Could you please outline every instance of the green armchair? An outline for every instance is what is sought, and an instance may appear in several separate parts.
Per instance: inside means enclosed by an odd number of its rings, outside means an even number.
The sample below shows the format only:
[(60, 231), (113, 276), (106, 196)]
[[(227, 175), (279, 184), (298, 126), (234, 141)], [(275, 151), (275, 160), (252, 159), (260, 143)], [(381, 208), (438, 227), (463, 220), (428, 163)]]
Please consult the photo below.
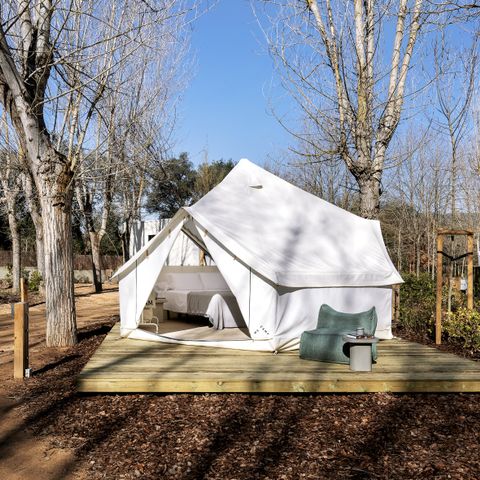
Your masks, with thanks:
[[(349, 344), (343, 340), (342, 336), (347, 333), (352, 333), (358, 328), (364, 328), (365, 334), (370, 335), (374, 335), (377, 324), (377, 314), (374, 306), (368, 311), (352, 314), (339, 312), (324, 303), (320, 309), (318, 317), (317, 328), (313, 330), (303, 332), (300, 341), (300, 358), (310, 360), (347, 364), (349, 363)], [(376, 360), (377, 354), (376, 345), (372, 345), (372, 360)]]

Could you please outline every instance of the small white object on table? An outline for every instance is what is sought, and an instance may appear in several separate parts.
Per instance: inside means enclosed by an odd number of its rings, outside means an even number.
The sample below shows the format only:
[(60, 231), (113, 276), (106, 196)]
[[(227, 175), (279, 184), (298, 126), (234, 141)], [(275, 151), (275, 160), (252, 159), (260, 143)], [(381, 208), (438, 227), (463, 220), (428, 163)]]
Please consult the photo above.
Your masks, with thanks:
[(365, 337), (359, 338), (356, 336), (347, 334), (342, 337), (345, 342), (350, 344), (350, 370), (355, 371), (366, 371), (368, 372), (372, 370), (372, 345), (378, 342), (378, 337)]

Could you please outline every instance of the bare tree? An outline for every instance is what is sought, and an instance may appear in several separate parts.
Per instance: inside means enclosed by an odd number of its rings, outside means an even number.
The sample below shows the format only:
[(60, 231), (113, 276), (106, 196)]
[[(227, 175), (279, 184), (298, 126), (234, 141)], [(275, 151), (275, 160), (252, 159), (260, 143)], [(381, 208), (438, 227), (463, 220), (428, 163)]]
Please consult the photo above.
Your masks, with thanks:
[[(186, 17), (187, 11), (182, 1), (162, 0), (149, 2), (121, 1), (87, 1), (73, 0), (61, 3), (48, 0), (9, 0), (1, 4), (0, 47), (0, 99), (16, 131), (25, 159), (26, 165), (34, 181), (41, 208), (45, 250), (45, 279), (48, 346), (64, 346), (76, 343), (76, 328), (74, 299), (71, 230), (71, 213), (74, 179), (79, 164), (77, 152), (82, 148), (85, 138), (76, 138), (72, 148), (60, 148), (54, 139), (65, 125), (75, 129), (75, 122), (85, 122), (93, 116), (96, 107), (105, 90), (105, 80), (116, 67), (134, 56), (139, 50), (149, 47), (152, 36), (151, 26), (165, 24)], [(56, 101), (67, 99), (68, 108), (63, 110), (65, 119), (59, 122), (57, 116), (52, 114), (56, 107)], [(79, 96), (89, 104), (85, 117), (75, 119)], [(97, 45), (109, 45), (100, 53)], [(72, 70), (80, 80), (72, 82)]]
[(20, 287), (21, 269), (21, 247), (17, 206), (21, 190), (21, 186), (19, 180), (19, 168), (17, 160), (17, 155), (9, 149), (3, 149), (0, 153), (0, 161), (3, 165), (0, 171), (0, 205), (3, 204), (8, 220), (10, 235), (12, 246), (12, 269), (13, 291), (18, 292)]
[[(281, 76), (283, 85), (292, 95), (300, 107), (302, 115), (315, 127), (306, 132), (292, 132), (295, 136), (321, 154), (342, 159), (357, 182), (360, 193), (360, 214), (368, 218), (377, 217), (386, 152), (400, 120), (406, 92), (406, 83), (416, 43), (428, 13), (422, 0), (400, 0), (400, 2), (364, 0), (338, 2), (310, 0), (304, 1), (285, 0), (277, 2), (266, 2), (266, 13), (271, 26), (264, 31)], [(392, 44), (386, 49), (392, 51), (389, 65), (384, 65), (382, 59), (386, 52), (378, 45), (386, 45), (389, 40), (387, 25), (393, 23), (395, 27)]]
[(405, 136), (403, 140), (397, 147), (397, 151), (402, 157), (397, 166), (386, 174), (388, 185), (387, 203), (386, 210), (392, 207), (388, 204), (393, 201), (396, 206), (395, 213), (389, 220), (396, 230), (395, 236), (397, 240), (394, 255), (397, 259), (399, 267), (417, 275), (422, 271), (432, 272), (435, 264), (436, 250), (435, 246), (436, 236), (436, 230), (443, 220), (448, 202), (448, 178), (445, 174), (445, 168), (449, 162), (443, 157), (443, 149), (438, 147), (438, 132), (430, 131), (428, 136), (422, 135), (412, 126)]
[(475, 87), (478, 60), (477, 47), (477, 41), (475, 37), (470, 48), (462, 53), (457, 50), (453, 53), (442, 38), (442, 43), (435, 48), (436, 88), (438, 107), (440, 118), (435, 122), (439, 131), (448, 138), (451, 156), (450, 169), (450, 210), (452, 227), (457, 221), (457, 183), (459, 179), (460, 146), (467, 132), (471, 115), (470, 109)]
[(45, 278), (45, 253), (43, 237), (43, 221), (39, 199), (33, 179), (30, 171), (23, 169), (21, 176), (22, 186), (26, 204), (31, 218), (35, 227), (36, 254), (37, 264), (37, 270), (41, 273), (42, 279)]

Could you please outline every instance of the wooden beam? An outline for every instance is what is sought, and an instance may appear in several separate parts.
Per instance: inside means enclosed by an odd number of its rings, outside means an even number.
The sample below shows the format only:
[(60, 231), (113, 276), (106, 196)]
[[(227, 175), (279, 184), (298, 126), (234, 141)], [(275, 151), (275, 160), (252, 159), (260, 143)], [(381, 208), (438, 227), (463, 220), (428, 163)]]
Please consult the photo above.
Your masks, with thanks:
[(467, 253), (468, 251), (467, 264), (467, 309), (473, 310), (474, 303), (473, 290), (473, 255), (474, 241), (473, 234), (467, 236)]
[(458, 229), (438, 229), (437, 232), (438, 235), (472, 235), (474, 234), (473, 230), (467, 230), (469, 229), (464, 230)]
[(443, 235), (439, 234), (437, 237), (437, 275), (436, 298), (436, 311), (435, 334), (435, 341), (437, 345), (441, 345), (441, 332), (442, 310), (442, 306), (443, 268)]
[(21, 302), (25, 302), (24, 303), (28, 302), (28, 285), (26, 282), (24, 277), (22, 276), (20, 280), (20, 288)]
[(13, 304), (14, 328), (14, 378), (19, 379), (23, 379), (29, 364), (29, 356), (28, 319), (28, 303), (24, 302), (21, 302)]

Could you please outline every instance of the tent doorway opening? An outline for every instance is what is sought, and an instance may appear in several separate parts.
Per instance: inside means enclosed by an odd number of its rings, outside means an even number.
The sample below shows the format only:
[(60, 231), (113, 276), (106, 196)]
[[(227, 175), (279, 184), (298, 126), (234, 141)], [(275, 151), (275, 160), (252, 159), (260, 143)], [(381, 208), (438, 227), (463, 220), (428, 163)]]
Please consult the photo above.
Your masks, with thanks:
[[(247, 324), (242, 314), (235, 296), (217, 266), (211, 261), (198, 265), (172, 265), (171, 259), (167, 258), (156, 281), (144, 310), (139, 328), (151, 330), (152, 323), (156, 324), (155, 332), (161, 337), (181, 341), (197, 341), (206, 342), (251, 340)], [(212, 259), (193, 221), (187, 221), (184, 225), (181, 232), (199, 248), (202, 253), (201, 258)]]

